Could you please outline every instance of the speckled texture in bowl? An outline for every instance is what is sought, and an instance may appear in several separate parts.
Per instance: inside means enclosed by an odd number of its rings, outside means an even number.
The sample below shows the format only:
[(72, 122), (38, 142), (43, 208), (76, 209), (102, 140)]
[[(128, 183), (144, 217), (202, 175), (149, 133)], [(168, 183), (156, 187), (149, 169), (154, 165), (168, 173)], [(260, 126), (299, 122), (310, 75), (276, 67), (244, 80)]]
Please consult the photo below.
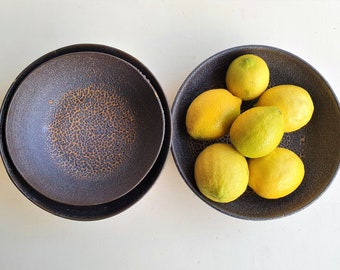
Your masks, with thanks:
[(84, 220), (99, 219), (114, 215), (126, 209), (139, 200), (150, 188), (157, 178), (164, 164), (170, 144), (170, 112), (162, 89), (150, 71), (135, 58), (120, 50), (102, 45), (88, 44), (80, 44), (62, 48), (44, 55), (25, 69), (12, 84), (3, 102), (1, 112), (1, 155), (6, 169), (12, 181), (25, 196), (42, 208), (56, 215), (71, 219)]

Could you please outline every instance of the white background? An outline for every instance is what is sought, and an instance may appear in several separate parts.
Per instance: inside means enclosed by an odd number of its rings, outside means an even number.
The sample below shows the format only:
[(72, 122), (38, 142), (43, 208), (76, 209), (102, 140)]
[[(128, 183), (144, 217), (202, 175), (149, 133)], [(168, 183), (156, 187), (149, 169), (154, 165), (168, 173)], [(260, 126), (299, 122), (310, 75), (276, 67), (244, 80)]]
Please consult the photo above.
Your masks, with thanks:
[[(80, 222), (63, 219), (45, 212), (26, 199), (11, 183), (1, 163), (0, 168), (0, 269), (213, 269), (340, 269), (340, 177), (339, 173), (325, 193), (315, 202), (302, 211), (284, 218), (267, 221), (248, 221), (236, 219), (219, 213), (197, 198), (181, 178), (170, 153), (159, 179), (143, 199), (121, 214), (104, 220), (92, 222)], [(44, 54), (60, 47), (77, 43), (100, 43), (121, 49), (141, 60), (154, 74), (164, 89), (170, 107), (179, 88), (186, 77), (201, 61), (222, 50), (235, 46), (250, 44), (272, 45), (294, 53), (313, 65), (327, 80), (339, 98), (340, 94), (340, 58), (339, 54), (340, 28), (340, 1), (286, 1), (166, 0), (123, 0), (119, 1), (61, 0), (55, 1), (39, 0), (0, 0), (0, 94), (1, 100), (15, 77), (30, 63)]]

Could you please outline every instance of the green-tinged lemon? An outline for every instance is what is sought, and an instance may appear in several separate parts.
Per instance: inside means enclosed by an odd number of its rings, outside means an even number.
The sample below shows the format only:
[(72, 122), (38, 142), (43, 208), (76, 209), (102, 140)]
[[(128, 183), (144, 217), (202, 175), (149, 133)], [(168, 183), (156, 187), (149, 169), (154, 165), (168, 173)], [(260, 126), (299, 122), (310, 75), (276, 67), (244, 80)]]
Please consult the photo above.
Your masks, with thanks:
[(195, 180), (198, 188), (204, 196), (216, 202), (225, 203), (233, 201), (242, 195), (245, 191), (247, 187), (249, 178), (249, 172), (246, 158), (242, 155), (229, 144), (221, 143), (215, 143), (205, 148), (196, 159), (194, 171)]
[(258, 97), (265, 91), (268, 86), (270, 77), (270, 72), (268, 67), (265, 61), (260, 57), (256, 55), (252, 54), (246, 54), (238, 57), (232, 61), (227, 70), (226, 75), (226, 81), (227, 89), (234, 95), (239, 97), (243, 100), (250, 100), (254, 99)]
[(267, 155), (279, 145), (284, 133), (283, 117), (281, 112), (276, 106), (259, 106), (247, 110), (238, 116), (233, 123), (230, 129), (230, 138), (231, 142), (240, 153), (249, 158), (255, 158)]

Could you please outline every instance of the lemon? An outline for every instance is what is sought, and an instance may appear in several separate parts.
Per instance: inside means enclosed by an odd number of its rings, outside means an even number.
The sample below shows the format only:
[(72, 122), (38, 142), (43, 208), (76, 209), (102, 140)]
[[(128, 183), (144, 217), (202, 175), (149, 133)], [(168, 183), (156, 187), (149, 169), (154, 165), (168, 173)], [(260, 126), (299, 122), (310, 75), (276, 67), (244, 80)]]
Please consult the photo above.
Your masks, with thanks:
[(226, 81), (227, 89), (234, 95), (239, 97), (243, 100), (250, 100), (254, 99), (258, 97), (265, 91), (268, 86), (270, 77), (270, 72), (268, 67), (265, 61), (260, 57), (256, 55), (252, 54), (246, 54), (238, 57), (232, 61), (227, 70), (226, 75)]
[(198, 156), (195, 163), (194, 172), (195, 180), (198, 188), (203, 195), (213, 201), (223, 203), (231, 202), (243, 194), (248, 186), (249, 174), (248, 166), (246, 158), (243, 156), (229, 144), (223, 143), (215, 143), (205, 148)]
[(304, 89), (298, 86), (292, 85), (278, 85), (267, 90), (261, 95), (258, 101), (257, 105), (262, 106), (277, 106), (281, 111), (283, 115), (284, 121), (284, 132), (292, 132), (297, 130), (301, 128), (307, 124), (310, 120), (313, 114), (314, 108), (313, 102), (308, 92)]
[(269, 199), (277, 199), (286, 196), (296, 190), (303, 180), (305, 172), (303, 162), (295, 153), (288, 149), (284, 148), (277, 148), (269, 154), (263, 157), (249, 160), (249, 186), (261, 197)]
[(249, 158), (257, 158), (268, 154), (278, 146), (284, 134), (283, 127), (283, 117), (280, 110), (274, 106), (260, 106), (258, 107), (254, 107), (245, 111), (236, 118), (230, 129), (230, 138), (231, 142), (240, 153)]
[(197, 96), (191, 103), (188, 108), (186, 115), (186, 125), (187, 131), (192, 138), (202, 140), (208, 140), (220, 138), (227, 134), (231, 125), (234, 120), (240, 113), (240, 109), (242, 101), (241, 99), (233, 95), (225, 89), (212, 89), (204, 92)]

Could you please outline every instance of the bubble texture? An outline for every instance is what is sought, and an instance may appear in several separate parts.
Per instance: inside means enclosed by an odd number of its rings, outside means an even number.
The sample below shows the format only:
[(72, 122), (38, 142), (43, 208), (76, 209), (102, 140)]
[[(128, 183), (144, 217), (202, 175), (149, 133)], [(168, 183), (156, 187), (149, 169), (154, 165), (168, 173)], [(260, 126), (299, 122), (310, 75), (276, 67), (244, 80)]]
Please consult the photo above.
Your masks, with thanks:
[(49, 104), (53, 106), (50, 123), (48, 127), (50, 144), (49, 144), (51, 155), (57, 164), (64, 170), (78, 179), (89, 179), (94, 176), (109, 174), (128, 159), (136, 136), (135, 117), (125, 98), (105, 89), (90, 86), (86, 88), (73, 90), (64, 93), (60, 100), (55, 103), (50, 100)]

